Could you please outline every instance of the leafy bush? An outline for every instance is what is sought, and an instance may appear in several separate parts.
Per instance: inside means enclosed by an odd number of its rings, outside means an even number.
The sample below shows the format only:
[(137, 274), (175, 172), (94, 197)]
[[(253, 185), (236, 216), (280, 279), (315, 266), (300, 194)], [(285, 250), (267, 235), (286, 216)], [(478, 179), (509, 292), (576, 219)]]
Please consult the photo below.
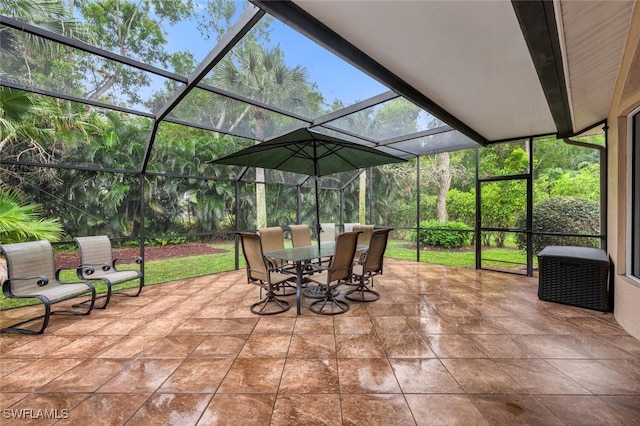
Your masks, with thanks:
[(437, 220), (420, 222), (420, 235), (419, 242), (424, 245), (441, 247), (446, 248), (456, 248), (469, 246), (471, 241), (472, 233), (464, 230), (472, 229), (463, 223), (453, 221), (441, 223)]
[(448, 216), (451, 221), (460, 222), (464, 222), (468, 227), (474, 227), (475, 219), (476, 199), (475, 190), (468, 192), (463, 192), (456, 189), (450, 189), (447, 195), (447, 206)]
[[(586, 234), (600, 234), (600, 215), (599, 202), (573, 197), (556, 196), (548, 198), (535, 206), (533, 217), (533, 227), (534, 231), (563, 233)], [(581, 237), (533, 236), (533, 252), (537, 253), (547, 246), (554, 245), (569, 245), (589, 247), (598, 247), (598, 239)], [(516, 234), (517, 248), (524, 250), (526, 246), (526, 234)], [(522, 229), (526, 229), (526, 213), (518, 215), (516, 226)]]

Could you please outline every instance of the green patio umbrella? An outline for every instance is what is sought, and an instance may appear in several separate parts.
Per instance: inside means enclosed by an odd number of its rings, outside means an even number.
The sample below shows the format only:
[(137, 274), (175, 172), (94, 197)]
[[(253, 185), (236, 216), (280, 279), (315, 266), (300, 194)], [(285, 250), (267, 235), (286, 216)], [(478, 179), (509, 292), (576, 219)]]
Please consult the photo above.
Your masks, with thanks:
[(318, 177), (346, 171), (406, 161), (400, 158), (373, 148), (316, 132), (305, 128), (300, 128), (286, 134), (267, 140), (211, 162), (213, 164), (221, 164), (265, 168), (292, 172), (315, 177), (316, 227), (319, 236), (320, 230), (320, 218), (318, 194)]

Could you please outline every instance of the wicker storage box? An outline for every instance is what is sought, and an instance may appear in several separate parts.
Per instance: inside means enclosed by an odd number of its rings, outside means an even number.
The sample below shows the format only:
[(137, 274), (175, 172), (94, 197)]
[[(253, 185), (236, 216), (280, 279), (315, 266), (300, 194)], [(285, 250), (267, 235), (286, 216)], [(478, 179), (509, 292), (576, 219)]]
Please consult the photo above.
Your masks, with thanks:
[(612, 311), (612, 303), (608, 284), (609, 259), (605, 251), (600, 249), (568, 246), (548, 246), (538, 254), (539, 274), (538, 298), (542, 300), (554, 302), (602, 311)]

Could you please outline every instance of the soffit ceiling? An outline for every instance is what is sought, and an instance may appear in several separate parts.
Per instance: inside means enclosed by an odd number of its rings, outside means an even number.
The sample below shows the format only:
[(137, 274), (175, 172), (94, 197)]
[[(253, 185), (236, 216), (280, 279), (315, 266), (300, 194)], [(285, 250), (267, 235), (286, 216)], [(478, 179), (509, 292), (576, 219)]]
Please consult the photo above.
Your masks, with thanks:
[(418, 92), (488, 141), (496, 141), (527, 136), (559, 133), (565, 136), (585, 129), (606, 119), (632, 13), (633, 1), (589, 1), (521, 2), (497, 1), (341, 1), (293, 0), (294, 4)]

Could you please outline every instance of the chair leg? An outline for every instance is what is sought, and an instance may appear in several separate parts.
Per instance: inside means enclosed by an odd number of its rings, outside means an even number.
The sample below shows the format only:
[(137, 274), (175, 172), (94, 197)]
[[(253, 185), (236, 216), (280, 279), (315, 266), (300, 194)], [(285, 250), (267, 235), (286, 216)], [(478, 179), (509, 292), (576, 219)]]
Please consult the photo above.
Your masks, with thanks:
[[(117, 284), (113, 284), (107, 280), (103, 280), (107, 287), (107, 292), (103, 294), (97, 296), (96, 299), (105, 299), (103, 304), (100, 306), (95, 306), (94, 309), (105, 309), (109, 303), (112, 295), (117, 295), (127, 297), (135, 297), (139, 296), (144, 286), (144, 278), (139, 278), (140, 282), (135, 293), (128, 293), (124, 291), (125, 289), (120, 290), (116, 291), (112, 291), (112, 286)], [(77, 304), (73, 305), (73, 307), (83, 307), (87, 305), (91, 300), (86, 300)]]
[[(279, 299), (276, 294), (272, 290), (268, 290), (265, 298), (251, 305), (250, 309), (252, 313), (259, 315), (272, 315), (281, 313), (285, 312), (290, 309), (291, 305), (286, 301)], [(268, 306), (273, 306), (274, 303), (278, 307), (276, 310), (267, 310)]]
[(372, 289), (367, 285), (370, 281), (372, 285), (374, 279), (370, 278), (366, 280), (361, 277), (360, 281), (357, 284), (356, 288), (353, 289), (346, 292), (344, 297), (349, 300), (353, 301), (362, 302), (372, 302), (380, 299), (380, 294)]
[[(49, 299), (43, 296), (35, 296), (41, 300), (44, 306), (45, 314), (25, 320), (4, 328), (0, 329), (0, 333), (15, 332), (33, 335), (42, 334), (48, 325), (49, 321), (51, 315), (58, 314), (85, 315), (89, 315), (94, 306), (95, 298), (95, 289), (92, 289), (92, 298), (86, 301), (90, 305), (85, 311), (81, 312), (70, 310), (60, 310), (52, 311)], [(43, 321), (40, 329), (36, 331), (30, 329), (22, 328), (20, 326), (43, 318)]]
[[(343, 301), (337, 300), (335, 295), (333, 289), (327, 286), (325, 297), (310, 304), (309, 309), (313, 312), (317, 314), (324, 315), (335, 315), (344, 313), (349, 310), (349, 304)], [(326, 306), (330, 308), (330, 310), (325, 310)]]
[[(136, 292), (134, 293), (128, 293), (124, 292), (124, 288), (123, 290), (116, 291), (112, 293), (115, 295), (118, 295), (128, 297), (136, 297), (140, 295), (142, 290), (144, 286), (144, 277), (140, 277), (142, 278), (139, 278), (139, 284)], [(105, 306), (106, 308), (106, 303)]]
[(297, 294), (297, 287), (296, 285), (289, 282), (285, 282), (278, 290), (274, 290), (276, 291), (278, 296), (284, 297), (293, 295)]

